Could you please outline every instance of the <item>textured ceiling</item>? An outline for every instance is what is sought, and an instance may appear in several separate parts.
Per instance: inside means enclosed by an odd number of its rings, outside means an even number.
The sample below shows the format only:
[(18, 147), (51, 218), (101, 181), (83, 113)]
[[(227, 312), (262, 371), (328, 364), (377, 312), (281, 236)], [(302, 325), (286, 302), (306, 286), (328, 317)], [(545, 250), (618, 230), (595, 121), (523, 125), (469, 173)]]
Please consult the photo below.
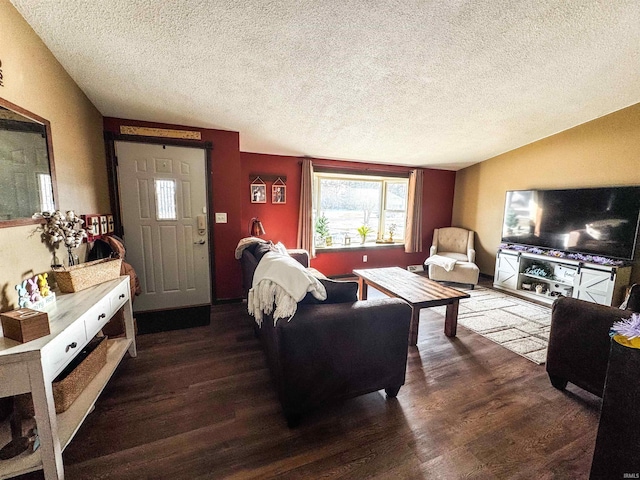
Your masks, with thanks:
[(195, 0), (10, 0), (104, 116), (126, 118), (239, 131), (241, 151), (459, 169), (625, 107), (640, 102), (640, 2), (636, 0), (495, 0), (367, 1), (331, 0), (269, 1), (257, 0), (217, 1)]

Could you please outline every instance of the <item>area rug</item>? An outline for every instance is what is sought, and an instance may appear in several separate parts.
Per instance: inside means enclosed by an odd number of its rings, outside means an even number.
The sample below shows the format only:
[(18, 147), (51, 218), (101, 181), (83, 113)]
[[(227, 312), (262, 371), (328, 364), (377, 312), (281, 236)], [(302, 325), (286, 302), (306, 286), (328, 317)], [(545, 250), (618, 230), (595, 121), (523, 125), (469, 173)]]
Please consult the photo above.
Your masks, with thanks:
[[(460, 289), (470, 294), (471, 298), (460, 300), (458, 324), (483, 336), (539, 365), (545, 364), (551, 319), (551, 308), (536, 304), (493, 290), (477, 286), (475, 289)], [(446, 307), (436, 307), (431, 310), (436, 310), (444, 316)]]

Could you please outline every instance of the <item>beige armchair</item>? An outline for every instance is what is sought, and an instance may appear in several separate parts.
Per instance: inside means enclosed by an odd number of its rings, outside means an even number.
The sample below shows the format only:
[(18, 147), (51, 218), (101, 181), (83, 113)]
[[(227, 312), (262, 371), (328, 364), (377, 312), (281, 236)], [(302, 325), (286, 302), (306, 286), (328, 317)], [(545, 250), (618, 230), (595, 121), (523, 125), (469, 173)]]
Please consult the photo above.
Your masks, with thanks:
[(428, 268), (429, 278), (438, 281), (465, 284), (475, 286), (478, 282), (479, 270), (475, 263), (474, 232), (459, 227), (448, 227), (434, 230), (433, 241), (430, 250), (430, 256), (424, 263)]

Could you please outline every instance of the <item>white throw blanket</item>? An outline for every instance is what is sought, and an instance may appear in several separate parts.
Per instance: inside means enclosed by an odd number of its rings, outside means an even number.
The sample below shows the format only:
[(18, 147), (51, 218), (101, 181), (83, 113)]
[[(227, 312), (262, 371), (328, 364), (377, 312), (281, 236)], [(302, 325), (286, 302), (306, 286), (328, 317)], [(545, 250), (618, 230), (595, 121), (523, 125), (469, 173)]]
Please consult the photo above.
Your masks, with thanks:
[(425, 264), (430, 265), (435, 265), (443, 268), (445, 271), (450, 272), (453, 270), (457, 260), (452, 258), (439, 255), (432, 255), (426, 259)]
[(248, 293), (248, 312), (254, 316), (257, 324), (262, 325), (263, 315), (273, 313), (274, 325), (279, 318), (292, 318), (297, 309), (297, 304), (309, 291), (317, 300), (325, 300), (327, 296), (325, 288), (316, 277), (293, 258), (274, 252), (268, 252), (262, 257), (254, 273), (252, 287)]

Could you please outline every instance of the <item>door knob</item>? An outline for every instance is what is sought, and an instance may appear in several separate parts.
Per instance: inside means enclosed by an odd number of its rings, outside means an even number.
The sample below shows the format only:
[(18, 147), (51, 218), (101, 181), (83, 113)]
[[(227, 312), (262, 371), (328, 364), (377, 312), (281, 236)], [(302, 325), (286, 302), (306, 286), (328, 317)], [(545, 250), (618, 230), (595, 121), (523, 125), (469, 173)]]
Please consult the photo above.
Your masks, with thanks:
[(200, 240), (193, 243), (196, 245), (201, 245), (205, 244), (205, 240), (203, 239)]

